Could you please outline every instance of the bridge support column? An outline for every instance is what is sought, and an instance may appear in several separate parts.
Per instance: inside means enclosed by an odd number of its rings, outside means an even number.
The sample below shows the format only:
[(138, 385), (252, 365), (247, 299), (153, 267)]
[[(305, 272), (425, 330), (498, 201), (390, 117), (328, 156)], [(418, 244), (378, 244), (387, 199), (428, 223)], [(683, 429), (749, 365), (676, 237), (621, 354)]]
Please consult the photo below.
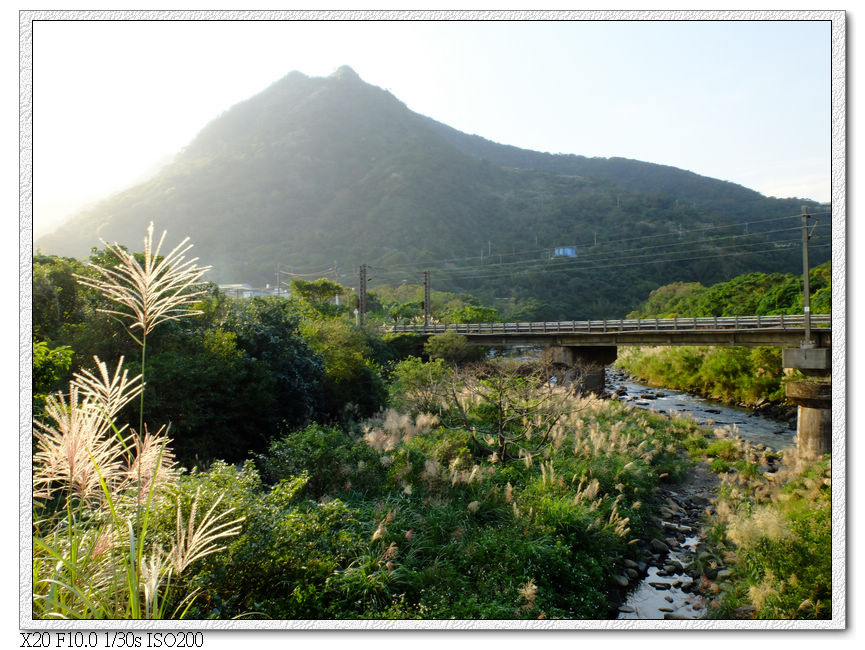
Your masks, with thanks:
[(797, 449), (799, 457), (804, 460), (814, 460), (831, 451), (832, 424), (831, 419), (831, 384), (827, 377), (830, 373), (831, 363), (830, 349), (803, 345), (798, 349), (786, 349), (782, 351), (782, 365), (786, 368), (795, 368), (812, 377), (807, 380), (787, 382), (785, 386), (786, 397), (798, 407), (797, 431), (798, 435)]
[(617, 346), (551, 346), (546, 349), (545, 358), (548, 363), (565, 365), (576, 370), (581, 392), (589, 392), (597, 394), (603, 393), (605, 384), (605, 366), (615, 361), (617, 357)]
[(831, 383), (816, 381), (795, 381), (786, 383), (786, 394), (789, 399), (798, 406), (798, 422), (797, 426), (798, 440), (797, 445), (799, 457), (805, 460), (814, 460), (820, 458), (823, 454), (831, 453), (831, 436), (832, 432), (831, 409)]

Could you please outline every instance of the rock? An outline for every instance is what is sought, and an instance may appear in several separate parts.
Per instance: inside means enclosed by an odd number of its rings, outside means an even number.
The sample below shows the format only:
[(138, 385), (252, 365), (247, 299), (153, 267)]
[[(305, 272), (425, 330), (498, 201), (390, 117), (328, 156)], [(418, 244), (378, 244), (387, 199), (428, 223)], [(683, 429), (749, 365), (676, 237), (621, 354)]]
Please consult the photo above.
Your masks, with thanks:
[(626, 605), (621, 605), (618, 609), (619, 612), (626, 613), (632, 613), (636, 611), (633, 607)]
[(737, 608), (733, 610), (732, 614), (732, 618), (737, 619), (748, 619), (752, 618), (756, 610), (753, 605), (746, 605)]
[(656, 538), (653, 538), (650, 543), (650, 548), (654, 553), (664, 554), (669, 552), (669, 546)]
[(665, 607), (660, 607), (659, 606), (658, 611), (671, 613), (675, 610), (673, 608)]
[(646, 571), (648, 567), (646, 563), (641, 561), (640, 560), (637, 564), (637, 570), (641, 573), (647, 572)]
[(639, 566), (638, 563), (630, 559), (625, 559), (623, 562), (624, 565), (629, 568), (639, 570)]
[(639, 573), (634, 569), (632, 568), (628, 568), (627, 570), (626, 568), (626, 573), (631, 580), (635, 580), (639, 577)]
[(660, 582), (649, 582), (648, 584), (657, 590), (669, 590), (672, 586), (668, 583)]
[(663, 597), (666, 601), (671, 603), (675, 600), (674, 599), (671, 595), (667, 595)]
[(664, 620), (694, 620), (689, 617), (678, 614), (672, 613), (664, 613)]
[(724, 579), (728, 578), (732, 575), (732, 571), (729, 569), (725, 569), (720, 571), (719, 571), (717, 575), (717, 579)]
[(617, 575), (613, 577), (614, 582), (619, 586), (625, 588), (629, 586), (629, 582), (628, 578), (622, 575)]

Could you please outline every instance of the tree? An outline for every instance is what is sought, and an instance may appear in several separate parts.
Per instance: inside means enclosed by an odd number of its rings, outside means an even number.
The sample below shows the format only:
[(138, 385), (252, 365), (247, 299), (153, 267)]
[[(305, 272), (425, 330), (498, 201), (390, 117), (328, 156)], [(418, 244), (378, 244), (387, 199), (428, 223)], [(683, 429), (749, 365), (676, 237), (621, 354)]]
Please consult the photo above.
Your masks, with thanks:
[(424, 347), (424, 352), (432, 359), (441, 359), (450, 364), (456, 364), (481, 360), (484, 355), (483, 348), (470, 344), (466, 337), (453, 331), (446, 331), (441, 334), (437, 334), (430, 337)]
[(446, 394), (446, 398), (461, 425), (472, 433), (472, 439), (477, 448), (490, 456), (495, 463), (519, 457), (530, 458), (564, 436), (560, 423), (565, 416), (581, 409), (570, 390), (551, 383), (548, 368), (522, 365), (512, 360), (503, 359), (454, 369), (452, 382)]
[(310, 281), (294, 278), (291, 282), (292, 295), (301, 305), (322, 316), (329, 317), (336, 316), (347, 310), (346, 306), (338, 306), (331, 303), (339, 296), (345, 295), (346, 289), (342, 285), (324, 278), (320, 278), (314, 281)]
[(336, 319), (305, 319), (300, 327), (300, 331), (313, 350), (322, 359), (323, 365), (322, 389), (323, 399), (319, 412), (323, 419), (340, 420), (350, 417), (370, 417), (384, 405), (387, 396), (385, 387), (378, 370), (370, 359), (372, 352), (365, 332), (344, 320)]
[(445, 320), (452, 323), (492, 323), (501, 321), (501, 316), (498, 310), (494, 308), (472, 305), (468, 305), (454, 310), (447, 315)]

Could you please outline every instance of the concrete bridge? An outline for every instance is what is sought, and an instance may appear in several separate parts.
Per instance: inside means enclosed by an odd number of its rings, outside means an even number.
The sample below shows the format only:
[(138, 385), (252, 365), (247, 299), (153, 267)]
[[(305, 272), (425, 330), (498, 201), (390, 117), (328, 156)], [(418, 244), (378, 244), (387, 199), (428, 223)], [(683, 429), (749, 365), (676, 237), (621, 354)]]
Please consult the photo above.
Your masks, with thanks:
[[(396, 333), (412, 333), (426, 337), (447, 332), (454, 332), (464, 336), (473, 344), (491, 346), (545, 346), (547, 361), (567, 366), (581, 366), (584, 370), (583, 388), (588, 391), (602, 392), (605, 379), (604, 366), (615, 362), (619, 345), (676, 346), (771, 346), (783, 348), (783, 365), (819, 378), (829, 376), (831, 367), (831, 315), (811, 315), (807, 323), (805, 315), (779, 315), (694, 318), (634, 319), (545, 322), (394, 325), (387, 330)], [(801, 456), (815, 457), (831, 451), (831, 384), (819, 380), (787, 383), (787, 397), (799, 407), (798, 429), (799, 451)]]
[[(731, 317), (639, 319), (540, 322), (455, 324), (397, 325), (390, 327), (387, 331), (411, 333), (426, 336), (452, 331), (462, 335), (474, 344), (493, 346), (577, 346), (604, 347), (624, 345), (683, 345), (766, 346), (789, 347), (798, 346), (804, 340), (805, 324), (803, 315), (779, 315), (775, 316), (737, 316)], [(831, 346), (831, 315), (812, 315), (810, 320), (812, 325), (811, 338), (817, 348), (826, 348)]]

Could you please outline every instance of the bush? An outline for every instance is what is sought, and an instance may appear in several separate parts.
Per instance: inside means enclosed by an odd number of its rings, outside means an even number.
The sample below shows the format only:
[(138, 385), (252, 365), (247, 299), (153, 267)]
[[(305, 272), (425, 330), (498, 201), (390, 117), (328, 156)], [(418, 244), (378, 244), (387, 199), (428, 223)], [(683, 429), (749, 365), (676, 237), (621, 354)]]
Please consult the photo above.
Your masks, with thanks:
[(376, 453), (365, 443), (356, 441), (342, 429), (314, 424), (300, 430), (289, 433), (271, 443), (266, 454), (257, 456), (256, 462), (266, 482), (273, 484), (302, 475), (308, 477), (302, 493), (305, 497), (315, 499), (325, 495), (334, 495), (352, 490), (364, 492), (377, 490), (385, 474)]
[(485, 355), (483, 348), (470, 344), (465, 337), (453, 331), (447, 331), (443, 333), (431, 336), (425, 345), (424, 350), (431, 360), (440, 359), (451, 365), (482, 360)]

